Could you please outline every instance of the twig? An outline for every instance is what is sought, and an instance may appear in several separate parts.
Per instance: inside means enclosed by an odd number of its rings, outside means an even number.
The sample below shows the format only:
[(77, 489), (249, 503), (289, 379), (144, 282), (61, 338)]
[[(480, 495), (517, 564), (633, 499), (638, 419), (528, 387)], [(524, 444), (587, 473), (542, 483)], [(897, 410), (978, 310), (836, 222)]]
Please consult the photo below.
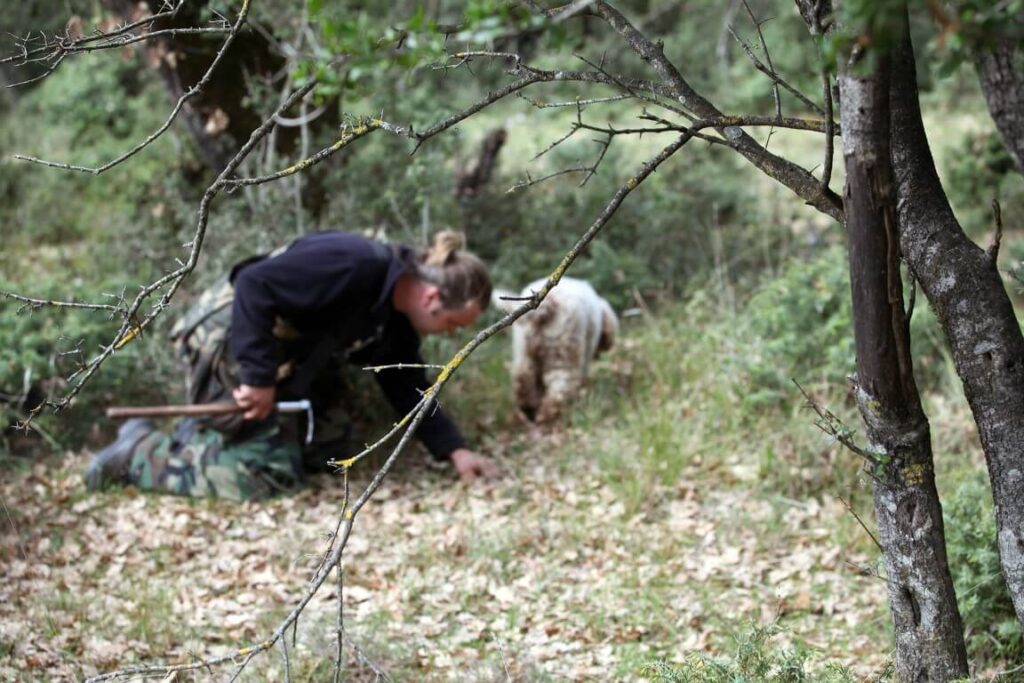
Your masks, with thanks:
[(819, 406), (796, 380), (792, 380), (806, 400), (806, 404), (819, 416), (814, 425), (840, 443), (852, 452), (876, 466), (884, 464), (883, 458), (884, 454), (874, 453), (858, 446), (853, 439), (854, 431), (845, 426), (839, 418), (829, 410)]
[(605, 156), (613, 138), (613, 135), (608, 135), (607, 139), (601, 140), (596, 139), (593, 141), (602, 146), (601, 151), (594, 163), (588, 170), (585, 176), (578, 186), (581, 187), (585, 186), (596, 173), (598, 168)]
[(280, 171), (262, 176), (246, 178), (225, 180), (224, 184), (231, 191), (241, 186), (254, 186), (270, 182), (294, 175), (323, 161), (355, 141), (382, 127), (384, 122), (379, 119), (369, 119), (357, 122), (354, 126), (343, 128), (342, 133), (338, 140), (328, 147), (321, 150), (312, 156), (304, 159)]
[(343, 570), (342, 563), (340, 562), (336, 565), (337, 587), (337, 636), (334, 683), (340, 683), (342, 679), (344, 646), (343, 596)]
[(288, 641), (287, 637), (283, 637), (280, 639), (284, 663), (285, 683), (291, 683), (291, 665), (288, 647)]
[(492, 634), (493, 639), (497, 645), (502, 659), (502, 663), (507, 683), (512, 683), (512, 678), (508, 666), (507, 657), (506, 659), (503, 643), (496, 634)]
[[(20, 45), (21, 49), (20, 54), (0, 59), (0, 65), (20, 61), (20, 65), (34, 61), (42, 61), (30, 58), (48, 52), (50, 56), (41, 59), (62, 59), (71, 52), (81, 51), (76, 48), (98, 40), (112, 40), (144, 25), (150, 26), (159, 20), (173, 18), (184, 4), (185, 0), (179, 0), (172, 8), (124, 25), (112, 31), (106, 32), (97, 32), (91, 35), (73, 39), (66, 33), (61, 36), (54, 36), (55, 42), (50, 42), (41, 34), (42, 45), (28, 50), (27, 44), (30, 38), (25, 39)], [(107, 47), (122, 47), (121, 43), (107, 45)], [(155, 33), (148, 33), (143, 36), (151, 36)], [(170, 3), (165, 3), (166, 7), (171, 7)]]
[(13, 158), (54, 168), (83, 172), (98, 175), (114, 167), (133, 156), (163, 135), (189, 100), (197, 96), (209, 82), (215, 69), (223, 59), (245, 21), (249, 11), (250, 0), (243, 0), (243, 4), (238, 16), (228, 35), (201, 79), (180, 97), (165, 122), (145, 139), (123, 154), (104, 164), (97, 167), (88, 167), (44, 160), (19, 154), (15, 154)]
[(590, 167), (575, 167), (560, 170), (544, 176), (540, 178), (534, 179), (528, 174), (526, 180), (518, 182), (506, 190), (506, 194), (511, 194), (519, 190), (527, 188), (554, 178), (560, 176), (572, 173), (586, 173)]
[(1024, 670), (1024, 663), (1011, 669), (995, 673), (995, 677), (998, 678), (1018, 673)]
[(552, 150), (559, 145), (567, 140), (579, 130), (580, 130), (580, 126), (573, 124), (570, 129), (570, 131), (533, 156), (531, 161), (535, 161)]
[(345, 638), (354, 651), (361, 662), (372, 670), (377, 678), (389, 683), (392, 680), (389, 675), (372, 660), (364, 652), (352, 638), (346, 634)]
[(840, 496), (839, 499), (847, 510), (852, 514), (861, 527), (869, 536), (879, 550), (879, 551), (884, 553), (884, 549), (876, 537), (866, 525), (860, 516), (844, 498)]
[(92, 310), (105, 310), (114, 313), (123, 313), (125, 309), (122, 305), (93, 304), (70, 301), (64, 301), (44, 299), (37, 299), (17, 294), (4, 290), (0, 290), (0, 297), (7, 298), (27, 304), (24, 308), (28, 308), (32, 310), (37, 310), (44, 307), (51, 307), (59, 309), (70, 308)]
[[(594, 63), (590, 60), (578, 54), (577, 58), (592, 67), (599, 73), (606, 77), (612, 83), (621, 89), (633, 96), (650, 102), (680, 115), (689, 120), (693, 120), (695, 117), (689, 110), (674, 105), (668, 105), (653, 97), (649, 97), (643, 93), (643, 89), (635, 87), (632, 83), (618, 76), (613, 75), (605, 70), (603, 66)], [(653, 87), (649, 88), (653, 93), (663, 95), (663, 93), (657, 92)]]
[(760, 40), (767, 64), (767, 68), (773, 77), (773, 84), (772, 88), (777, 117), (782, 119), (781, 101), (779, 91), (779, 85), (770, 54), (767, 43), (762, 32), (761, 27), (764, 22), (759, 22), (751, 9), (747, 0), (743, 0), (743, 4), (751, 20), (755, 27)]
[[(730, 32), (743, 49), (755, 67), (770, 78), (776, 86), (780, 85), (815, 112), (824, 117), (825, 113), (824, 110), (805, 95), (778, 75), (770, 68), (760, 61), (748, 44), (737, 34), (732, 27), (728, 27)], [(778, 116), (781, 117), (781, 111), (778, 111)]]
[[(344, 621), (343, 590), (344, 586), (343, 577), (343, 563), (339, 560), (336, 565), (337, 591), (336, 601), (337, 607), (337, 636), (334, 679), (334, 683), (340, 683), (342, 679), (342, 673), (344, 666)], [(338, 517), (338, 521), (331, 538), (331, 546), (324, 555), (324, 561), (329, 556), (338, 537), (343, 520), (348, 518), (350, 498), (350, 487), (349, 468), (344, 468), (343, 475), (343, 493), (342, 510)], [(323, 565), (323, 561), (317, 571), (318, 574)]]
[(383, 370), (392, 369), (411, 369), (415, 368), (438, 369), (442, 369), (446, 366), (434, 364), (397, 363), (397, 364), (374, 366), (367, 366), (362, 368), (362, 370), (377, 373)]
[(577, 99), (573, 101), (553, 102), (547, 103), (534, 100), (526, 96), (521, 93), (517, 93), (518, 97), (526, 101), (536, 108), (540, 109), (578, 106), (619, 101), (636, 98), (632, 94), (586, 99)]

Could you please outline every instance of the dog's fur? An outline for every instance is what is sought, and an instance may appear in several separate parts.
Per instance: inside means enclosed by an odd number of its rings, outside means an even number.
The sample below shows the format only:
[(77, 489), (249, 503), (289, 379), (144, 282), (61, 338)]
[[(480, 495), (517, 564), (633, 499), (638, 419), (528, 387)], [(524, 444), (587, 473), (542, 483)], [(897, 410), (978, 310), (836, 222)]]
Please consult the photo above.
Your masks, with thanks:
[[(611, 306), (585, 281), (564, 276), (538, 308), (526, 314), (513, 325), (513, 349), (512, 372), (517, 405), (527, 419), (541, 423), (549, 423), (557, 419), (579, 392), (586, 377), (591, 359), (612, 347), (618, 332), (618, 320)], [(519, 296), (529, 297), (543, 286), (546, 280), (540, 279), (526, 286)], [(499, 307), (510, 311), (519, 303), (498, 300)]]

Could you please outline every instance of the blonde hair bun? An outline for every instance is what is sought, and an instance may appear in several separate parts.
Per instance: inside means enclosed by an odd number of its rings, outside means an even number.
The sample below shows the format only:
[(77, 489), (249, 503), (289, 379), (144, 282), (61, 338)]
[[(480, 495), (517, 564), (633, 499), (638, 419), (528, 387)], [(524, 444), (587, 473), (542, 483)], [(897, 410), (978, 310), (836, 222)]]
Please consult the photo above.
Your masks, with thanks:
[(452, 230), (442, 230), (434, 235), (432, 244), (428, 251), (424, 260), (424, 264), (428, 266), (436, 266), (440, 267), (446, 265), (455, 253), (464, 248), (466, 241), (463, 233)]

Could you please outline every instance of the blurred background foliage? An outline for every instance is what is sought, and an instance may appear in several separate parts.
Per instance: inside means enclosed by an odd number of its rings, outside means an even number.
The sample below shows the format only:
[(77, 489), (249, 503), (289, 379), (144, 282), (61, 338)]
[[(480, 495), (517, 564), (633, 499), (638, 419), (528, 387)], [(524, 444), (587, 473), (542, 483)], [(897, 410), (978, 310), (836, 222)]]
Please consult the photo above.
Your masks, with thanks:
[[(569, 274), (588, 278), (623, 316), (623, 344), (596, 369), (592, 388), (573, 424), (586, 435), (579, 446), (598, 459), (629, 503), (641, 508), (655, 483), (668, 481), (696, 458), (734, 463), (745, 454), (763, 485), (788, 496), (812, 496), (838, 486), (854, 504), (870, 505), (868, 493), (855, 490), (857, 464), (814, 431), (794, 379), (855, 426), (859, 422), (845, 392), (845, 377), (855, 369), (842, 228), (801, 204), (735, 156), (695, 141), (634, 193)], [(524, 180), (595, 162), (602, 150), (594, 132), (582, 131), (550, 150), (578, 117), (575, 107), (542, 108), (514, 96), (423, 145), (414, 155), (409, 141), (377, 133), (300, 178), (241, 190), (217, 199), (199, 268), (152, 331), (116, 355), (65, 415), (43, 415), (31, 434), (12, 428), (33, 405), (66, 389), (68, 376), (115, 333), (119, 323), (96, 313), (29, 309), (0, 298), (0, 417), (4, 425), (1, 453), (97, 447), (113, 429), (96, 418), (104, 404), (177, 400), (183, 380), (162, 336), (190, 299), (242, 257), (270, 250), (312, 230), (342, 229), (417, 245), (442, 226), (463, 229), (502, 287), (516, 288), (550, 271), (634, 169), (668, 140), (616, 138), (585, 187), (576, 173), (510, 192)], [(97, 178), (18, 162), (13, 153), (92, 165), (119, 155), (162, 124), (174, 100), (141, 49), (75, 56), (43, 81), (0, 93), (0, 288), (42, 298), (100, 302), (134, 295), (139, 285), (171, 269), (193, 236), (198, 199), (213, 177), (188, 130), (180, 124), (130, 162)], [(471, 68), (439, 69), (446, 50), (479, 49), (516, 53), (540, 67), (587, 68), (583, 58), (618, 73), (647, 77), (642, 64), (592, 18), (549, 26), (503, 0), (365, 2), (267, 0), (253, 4), (252, 28), (288, 66), (273, 73), (247, 72), (245, 107), (262, 115), (275, 107), (285, 89), (317, 76), (316, 105), (325, 111), (299, 136), (294, 132), (260, 148), (242, 170), (246, 176), (275, 170), (336, 140), (338, 123), (374, 115), (422, 130), (507, 81), (500, 60), (473, 61)], [(991, 198), (1002, 202), (1005, 234), (1000, 267), (1008, 271), (1024, 260), (1024, 184), (998, 139), (963, 51), (995, 21), (991, 3), (959, 2), (963, 32), (950, 32), (923, 11), (913, 14), (924, 108), (937, 165), (956, 213), (974, 240), (987, 245), (993, 230)], [(616, 3), (681, 66), (692, 85), (732, 113), (771, 114), (775, 105), (769, 81), (753, 68), (726, 24), (763, 56), (754, 25), (739, 3), (626, 1)], [(966, 408), (948, 411), (961, 392), (941, 334), (921, 296), (912, 321), (917, 374), (930, 410), (947, 421), (934, 423), (939, 464), (953, 500), (946, 513), (956, 520), (990, 520), (987, 489), (973, 480), (981, 456)], [(1005, 644), (1015, 624), (998, 580), (990, 532), (957, 522), (949, 541), (969, 634), (975, 656), (1009, 658), (1020, 654)], [(513, 428), (505, 362), (507, 339), (501, 338), (482, 351), (446, 401), (475, 440)], [(818, 99), (821, 85), (814, 55), (830, 47), (813, 43), (790, 0), (751, 0), (776, 67), (790, 83)], [(112, 3), (95, 0), (41, 0), (0, 5), (0, 28), (10, 36), (60, 32), (71, 15), (96, 25), (113, 15)], [(763, 130), (755, 134), (771, 148), (820, 173), (822, 140), (814, 136)], [(483, 139), (498, 128), (507, 132), (492, 178), (469, 194), (458, 194), (459, 179), (476, 163)], [(580, 115), (591, 124), (622, 126), (637, 124), (635, 104), (612, 102), (583, 107)], [(536, 102), (572, 102), (582, 91), (574, 85), (546, 84), (525, 93)], [(206, 0), (200, 18), (233, 17), (238, 3)], [(455, 349), (455, 340), (429, 340), (428, 353), (438, 357)], [(0, 76), (9, 85), (25, 78), (25, 71), (7, 63)], [(808, 114), (794, 98), (782, 93), (785, 114)], [(852, 18), (867, 4), (849, 2)], [(610, 94), (594, 86), (583, 97)], [(832, 186), (841, 188), (841, 159)]]
[[(154, 343), (193, 294), (239, 259), (320, 229), (346, 229), (397, 241), (423, 243), (429, 233), (447, 225), (467, 231), (471, 247), (492, 264), (496, 283), (512, 289), (546, 273), (634, 169), (666, 140), (614, 138), (596, 174), (582, 187), (578, 172), (510, 192), (523, 180), (594, 162), (603, 150), (595, 132), (581, 131), (552, 149), (578, 116), (574, 108), (538, 108), (524, 98), (511, 98), (423, 145), (413, 156), (408, 141), (378, 133), (307, 175), (222, 196), (211, 214), (208, 242), (198, 270), (152, 336)], [(609, 227), (574, 267), (573, 274), (590, 279), (618, 310), (657, 310), (691, 298), (705, 298), (765, 342), (736, 361), (750, 377), (749, 406), (794, 399), (789, 378), (836, 383), (853, 367), (842, 238), (840, 228), (794, 201), (734, 155), (696, 142), (630, 197)], [(133, 159), (99, 178), (15, 162), (14, 152), (90, 166), (115, 157), (162, 124), (172, 101), (142, 49), (75, 56), (45, 80), (5, 92), (0, 130), (0, 218), (5, 246), (0, 261), (5, 287), (31, 295), (54, 292), (79, 301), (125, 292), (172, 267), (193, 234), (197, 201), (214, 172), (202, 164), (194, 138), (180, 125)], [(292, 138), (254, 153), (242, 173), (265, 172), (334, 142), (337, 123), (372, 114), (422, 130), (505, 81), (501, 60), (474, 61), (470, 68), (443, 69), (444, 52), (468, 48), (519, 53), (535, 65), (586, 68), (584, 58), (619, 73), (643, 75), (642, 64), (591, 18), (551, 26), (504, 1), (362, 3), (272, 0), (253, 4), (252, 32), (266, 38), (289, 66), (284, 72), (248, 74), (247, 108), (265, 113), (279, 100), (283, 86), (318, 76), (317, 104), (330, 111), (308, 127), (303, 149)], [(972, 235), (982, 241), (991, 230), (990, 197), (1000, 197), (1010, 237), (1019, 227), (1024, 191), (978, 97), (976, 81), (953, 44), (925, 15), (913, 17), (927, 58), (921, 59), (926, 106), (933, 116), (935, 153), (952, 202)], [(761, 54), (756, 28), (740, 3), (657, 3), (633, 0), (620, 5), (650, 36), (664, 40), (666, 55), (685, 67), (687, 79), (729, 111), (765, 114), (775, 109), (770, 84), (751, 64), (725, 25)], [(776, 67), (794, 85), (811, 95), (819, 91), (814, 44), (791, 4), (780, 0), (751, 1)], [(117, 3), (72, 0), (4, 4), (0, 22), (12, 37), (63, 30), (61, 17), (78, 16), (89, 26), (110, 18)], [(27, 364), (40, 381), (59, 375), (42, 348), (30, 362), (21, 322), (4, 326), (5, 345), (23, 360), (2, 367), (0, 391), (16, 396)], [(475, 164), (483, 138), (498, 128), (508, 134), (491, 178), (468, 195), (456, 193), (460, 176)], [(820, 166), (820, 139), (777, 131), (767, 144), (809, 167)], [(630, 103), (613, 102), (583, 107), (579, 116), (595, 125), (631, 126), (638, 112)], [(525, 94), (535, 103), (571, 101), (581, 93), (575, 85), (545, 84)], [(940, 337), (929, 331), (927, 311), (915, 319), (929, 350), (918, 355), (923, 366), (941, 367)], [(234, 15), (230, 1), (199, 2), (201, 20)], [(99, 383), (116, 389), (132, 356), (113, 361)], [(146, 385), (166, 397), (180, 390), (174, 371)], [(90, 352), (117, 324), (93, 315)], [(50, 426), (57, 435), (77, 421), (92, 422), (83, 407)], [(33, 72), (7, 63), (0, 74), (10, 84)], [(806, 114), (796, 99), (782, 93), (784, 112)], [(1024, 257), (1023, 242), (1010, 238), (1005, 257)], [(4, 303), (5, 320), (19, 307)], [(583, 96), (607, 95), (597, 86)], [(37, 311), (28, 320), (52, 317)], [(61, 324), (59, 316), (39, 328)]]

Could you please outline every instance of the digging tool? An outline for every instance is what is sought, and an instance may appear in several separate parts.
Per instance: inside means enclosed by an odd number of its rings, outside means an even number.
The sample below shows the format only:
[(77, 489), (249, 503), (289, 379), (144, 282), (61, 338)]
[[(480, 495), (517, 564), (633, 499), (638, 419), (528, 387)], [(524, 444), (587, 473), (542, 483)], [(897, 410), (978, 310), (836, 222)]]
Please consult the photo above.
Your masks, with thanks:
[[(109, 407), (106, 411), (106, 416), (110, 418), (155, 417), (167, 417), (190, 416), (195, 417), (228, 414), (244, 412), (245, 409), (235, 403), (223, 402), (216, 403), (154, 406), (121, 406)], [(306, 413), (307, 425), (305, 444), (312, 443), (314, 431), (314, 419), (312, 405), (308, 399), (292, 401), (283, 401), (275, 404), (275, 410), (280, 413)]]

